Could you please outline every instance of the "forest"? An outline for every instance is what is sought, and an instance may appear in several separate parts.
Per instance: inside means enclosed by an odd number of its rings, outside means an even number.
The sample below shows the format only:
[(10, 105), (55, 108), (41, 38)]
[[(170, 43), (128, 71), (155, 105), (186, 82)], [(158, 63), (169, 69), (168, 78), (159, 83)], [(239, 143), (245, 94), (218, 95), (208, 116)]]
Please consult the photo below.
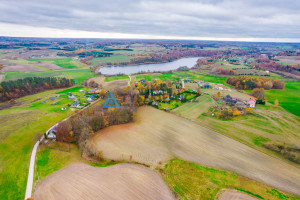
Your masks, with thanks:
[(229, 77), (226, 79), (226, 83), (231, 85), (235, 87), (237, 89), (247, 90), (251, 90), (255, 88), (264, 88), (265, 90), (276, 89), (284, 89), (285, 85), (285, 83), (281, 80), (265, 78), (255, 77), (244, 76), (241, 76), (237, 77)]
[(70, 87), (74, 84), (72, 80), (65, 78), (43, 77), (45, 78), (39, 77), (30, 77), (11, 81), (7, 81), (1, 82), (0, 87), (0, 102), (3, 102), (16, 99), (27, 95), (36, 94), (36, 93), (51, 89)]

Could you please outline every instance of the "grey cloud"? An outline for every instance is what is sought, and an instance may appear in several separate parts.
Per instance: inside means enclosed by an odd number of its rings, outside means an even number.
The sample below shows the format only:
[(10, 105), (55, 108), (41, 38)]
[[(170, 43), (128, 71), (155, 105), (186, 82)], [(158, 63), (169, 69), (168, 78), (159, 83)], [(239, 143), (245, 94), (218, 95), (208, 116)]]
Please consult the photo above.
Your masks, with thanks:
[(250, 0), (166, 0), (162, 1), (156, 0), (151, 1), (143, 0), (138, 1), (134, 0), (87, 0), (83, 1), (65, 0), (0, 0), (0, 22), (15, 24), (20, 24), (38, 27), (43, 27), (89, 31), (113, 32), (158, 35), (197, 37), (247, 37), (292, 38), (299, 38), (300, 32), (300, 2), (293, 0)]

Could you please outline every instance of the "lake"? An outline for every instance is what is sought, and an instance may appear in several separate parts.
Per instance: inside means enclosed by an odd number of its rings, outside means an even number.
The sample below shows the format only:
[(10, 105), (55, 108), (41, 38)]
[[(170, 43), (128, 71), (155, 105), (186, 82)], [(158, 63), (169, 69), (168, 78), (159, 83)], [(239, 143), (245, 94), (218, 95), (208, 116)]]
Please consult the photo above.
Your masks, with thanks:
[(182, 58), (172, 62), (164, 63), (146, 64), (138, 65), (118, 66), (103, 67), (98, 71), (102, 73), (103, 74), (113, 75), (122, 73), (123, 74), (127, 74), (127, 75), (140, 72), (146, 72), (161, 71), (165, 71), (174, 70), (178, 68), (183, 66), (187, 66), (189, 68), (193, 67), (196, 64), (197, 60), (201, 57), (190, 57), (188, 58)]

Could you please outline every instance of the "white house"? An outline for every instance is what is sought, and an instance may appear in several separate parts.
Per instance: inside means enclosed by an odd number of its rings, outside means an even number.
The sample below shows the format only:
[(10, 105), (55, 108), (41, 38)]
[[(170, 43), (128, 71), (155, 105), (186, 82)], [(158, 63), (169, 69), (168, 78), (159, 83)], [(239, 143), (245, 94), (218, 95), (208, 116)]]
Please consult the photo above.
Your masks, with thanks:
[(62, 111), (66, 110), (66, 107), (62, 107), (61, 110), (64, 110)]
[(55, 131), (51, 130), (51, 132), (50, 130), (47, 136), (48, 139), (55, 139), (56, 137)]

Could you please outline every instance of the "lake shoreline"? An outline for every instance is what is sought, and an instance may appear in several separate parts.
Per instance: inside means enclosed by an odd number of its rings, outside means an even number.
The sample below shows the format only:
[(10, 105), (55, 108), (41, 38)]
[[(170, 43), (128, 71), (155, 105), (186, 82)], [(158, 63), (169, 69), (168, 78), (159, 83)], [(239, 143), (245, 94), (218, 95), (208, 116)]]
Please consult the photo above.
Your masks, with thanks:
[[(143, 72), (146, 73), (151, 72), (168, 71), (177, 69), (180, 67), (187, 66), (188, 68), (192, 68), (197, 62), (198, 59), (203, 57), (184, 57), (168, 62), (163, 62), (155, 63), (151, 62), (142, 64), (135, 65), (107, 66), (101, 66), (97, 68), (97, 72), (99, 73), (99, 72), (104, 75), (112, 75), (123, 74), (127, 75), (139, 73)], [(178, 66), (174, 67), (170, 65), (168, 67), (167, 65), (173, 63)], [(185, 63), (181, 61), (186, 61), (184, 60), (188, 61)], [(165, 65), (163, 64), (167, 64), (166, 66), (162, 66), (160, 65)], [(132, 68), (131, 71), (127, 69)], [(107, 70), (103, 72), (103, 69)], [(188, 65), (192, 65), (193, 66), (188, 66)], [(122, 71), (126, 69), (124, 72)]]

